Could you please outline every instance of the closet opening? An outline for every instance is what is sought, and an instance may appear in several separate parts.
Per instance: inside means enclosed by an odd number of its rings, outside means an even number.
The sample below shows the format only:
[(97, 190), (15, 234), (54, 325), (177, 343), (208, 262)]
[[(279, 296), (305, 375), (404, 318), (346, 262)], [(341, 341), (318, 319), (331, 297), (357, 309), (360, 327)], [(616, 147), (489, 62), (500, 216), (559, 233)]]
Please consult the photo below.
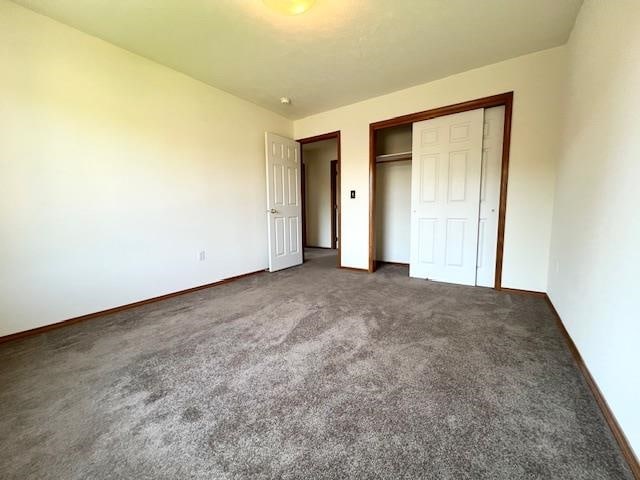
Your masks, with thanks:
[(501, 288), (507, 187), (513, 92), (501, 94), (412, 114), (370, 124), (369, 272), (374, 272), (380, 263), (407, 264), (409, 276), (447, 282)]
[(376, 137), (375, 189), (376, 193), (375, 230), (376, 245), (374, 261), (376, 265), (383, 264), (392, 264), (405, 266), (408, 272), (410, 257), (411, 193), (412, 145), (412, 124), (408, 124), (380, 129)]
[(302, 220), (302, 238), (304, 250), (303, 260), (313, 258), (317, 261), (324, 263), (335, 263), (339, 268), (341, 264), (340, 249), (341, 245), (340, 198), (340, 169), (341, 160), (340, 131), (297, 140), (301, 145), (301, 157), (302, 161), (301, 176)]

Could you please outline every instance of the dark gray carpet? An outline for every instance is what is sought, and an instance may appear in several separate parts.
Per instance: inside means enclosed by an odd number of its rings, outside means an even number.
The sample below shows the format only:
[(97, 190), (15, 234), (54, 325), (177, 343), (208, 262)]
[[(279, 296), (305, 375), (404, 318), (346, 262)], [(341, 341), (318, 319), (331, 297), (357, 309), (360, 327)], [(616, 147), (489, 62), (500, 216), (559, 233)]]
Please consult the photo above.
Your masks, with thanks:
[(631, 479), (629, 472), (542, 299), (533, 297), (409, 279), (403, 267), (387, 266), (374, 275), (335, 269), (332, 253), (314, 252), (304, 266), (274, 274), (261, 274), (240, 281), (87, 322), (0, 347), (0, 478), (5, 479), (52, 479), (401, 478), (460, 479)]

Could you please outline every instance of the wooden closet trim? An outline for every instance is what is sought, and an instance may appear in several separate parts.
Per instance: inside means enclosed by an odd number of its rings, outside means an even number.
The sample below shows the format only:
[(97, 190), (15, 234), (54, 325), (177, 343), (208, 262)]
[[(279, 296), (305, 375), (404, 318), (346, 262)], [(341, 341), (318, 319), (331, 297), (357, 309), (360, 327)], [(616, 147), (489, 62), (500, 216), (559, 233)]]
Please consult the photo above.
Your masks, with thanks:
[[(337, 167), (340, 174), (339, 174), (336, 187), (338, 192), (341, 192), (341, 175), (342, 171), (341, 162), (341, 132), (338, 131), (331, 132), (295, 140), (301, 145), (300, 152), (300, 160), (302, 165), (303, 157), (303, 145), (325, 140), (333, 139), (337, 139)], [(337, 249), (337, 268), (341, 267), (342, 224), (341, 201), (338, 205), (339, 219), (337, 223), (337, 235), (339, 239)], [(303, 210), (302, 220), (303, 224), (303, 233), (306, 229), (306, 216)], [(306, 231), (304, 235), (306, 241)], [(303, 260), (304, 258), (304, 251), (303, 253)]]
[(331, 248), (336, 249), (338, 245), (336, 212), (339, 212), (339, 202), (336, 202), (337, 192), (338, 194), (337, 183), (339, 178), (338, 161), (333, 159), (330, 163), (330, 192), (331, 200), (330, 198), (331, 212)]
[(501, 182), (499, 207), (496, 264), (494, 288), (501, 289), (502, 279), (504, 240), (507, 194), (508, 173), (510, 152), (513, 99), (514, 93), (513, 91), (442, 107), (401, 116), (377, 122), (370, 124), (369, 141), (369, 188), (370, 192), (369, 201), (369, 260), (368, 271), (373, 273), (376, 269), (375, 252), (376, 248), (375, 241), (376, 171), (376, 148), (377, 132), (382, 129), (410, 124), (439, 117), (483, 108), (483, 109), (500, 106), (505, 106)]

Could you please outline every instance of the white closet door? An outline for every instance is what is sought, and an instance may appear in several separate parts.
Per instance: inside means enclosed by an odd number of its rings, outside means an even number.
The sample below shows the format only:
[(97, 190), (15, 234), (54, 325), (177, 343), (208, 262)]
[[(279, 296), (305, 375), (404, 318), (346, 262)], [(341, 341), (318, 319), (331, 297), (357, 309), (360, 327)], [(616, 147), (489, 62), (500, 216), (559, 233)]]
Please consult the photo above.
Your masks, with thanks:
[(484, 124), (480, 203), (480, 212), (478, 238), (478, 251), (476, 285), (488, 287), (494, 287), (495, 279), (495, 268), (497, 248), (497, 236), (502, 164), (502, 158), (505, 108), (502, 106), (485, 109)]
[(481, 167), (484, 109), (479, 109), (420, 122), (413, 124), (412, 196), (410, 276), (438, 281), (470, 285), (475, 285), (478, 231)]
[(267, 210), (268, 220), (269, 270), (272, 272), (297, 265), (302, 263), (301, 197), (300, 172), (300, 145), (293, 140), (270, 133), (265, 133), (266, 149)]

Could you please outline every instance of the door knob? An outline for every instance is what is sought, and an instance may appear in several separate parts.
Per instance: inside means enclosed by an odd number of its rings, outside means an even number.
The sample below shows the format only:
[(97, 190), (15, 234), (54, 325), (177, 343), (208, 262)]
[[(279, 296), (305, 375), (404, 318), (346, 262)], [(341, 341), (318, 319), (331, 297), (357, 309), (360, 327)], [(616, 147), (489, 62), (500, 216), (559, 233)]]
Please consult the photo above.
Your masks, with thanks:
[(273, 214), (275, 214), (279, 212), (275, 209), (273, 208), (268, 211)]

